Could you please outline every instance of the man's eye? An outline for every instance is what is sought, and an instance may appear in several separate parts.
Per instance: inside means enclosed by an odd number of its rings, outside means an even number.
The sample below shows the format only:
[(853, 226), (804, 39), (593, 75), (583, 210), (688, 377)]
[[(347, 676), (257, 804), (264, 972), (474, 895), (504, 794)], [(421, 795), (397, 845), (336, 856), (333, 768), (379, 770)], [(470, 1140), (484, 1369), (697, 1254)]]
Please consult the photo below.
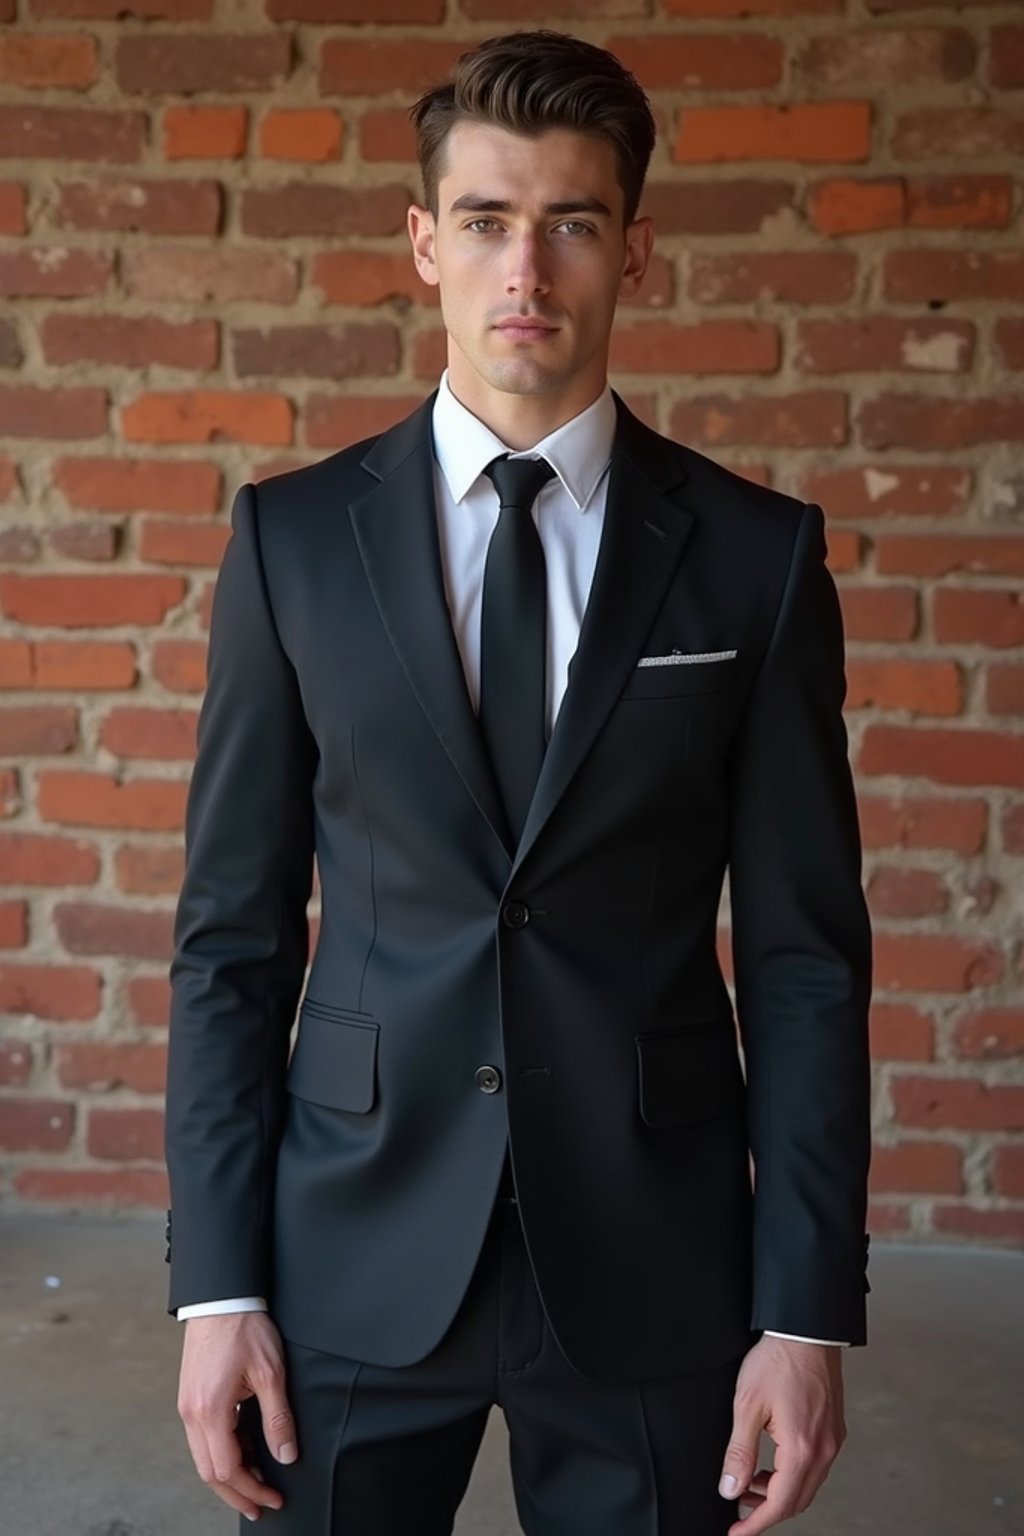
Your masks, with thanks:
[[(580, 221), (568, 220), (556, 227), (562, 228), (571, 227), (586, 234), (590, 234), (594, 232), (590, 227)], [(480, 225), (495, 225), (496, 221), (489, 218), (479, 218), (470, 222), (466, 227), (471, 230)]]

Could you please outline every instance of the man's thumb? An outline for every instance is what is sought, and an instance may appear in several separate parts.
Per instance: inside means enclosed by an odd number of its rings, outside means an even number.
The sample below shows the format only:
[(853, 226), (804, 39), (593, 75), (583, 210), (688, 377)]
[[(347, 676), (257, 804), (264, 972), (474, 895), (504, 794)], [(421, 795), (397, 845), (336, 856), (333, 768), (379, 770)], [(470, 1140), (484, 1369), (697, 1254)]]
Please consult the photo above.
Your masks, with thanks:
[(297, 1460), (298, 1452), (296, 1442), (294, 1420), (284, 1393), (268, 1392), (260, 1400), (260, 1404), (264, 1437), (269, 1448), (277, 1460), (284, 1464), (290, 1464)]
[(735, 1499), (745, 1491), (754, 1471), (756, 1459), (756, 1445), (748, 1443), (742, 1435), (735, 1430), (723, 1460), (723, 1470), (719, 1485), (719, 1491), (722, 1497), (728, 1499)]

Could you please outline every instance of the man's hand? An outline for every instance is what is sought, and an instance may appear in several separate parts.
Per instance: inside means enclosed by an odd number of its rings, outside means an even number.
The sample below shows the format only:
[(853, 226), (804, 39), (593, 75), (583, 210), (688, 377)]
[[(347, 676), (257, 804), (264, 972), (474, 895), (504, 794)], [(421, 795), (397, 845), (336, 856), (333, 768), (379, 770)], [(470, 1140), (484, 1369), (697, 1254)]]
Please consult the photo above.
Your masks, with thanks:
[[(754, 1536), (808, 1509), (845, 1440), (841, 1351), (838, 1347), (806, 1343), (764, 1335), (745, 1357), (736, 1382), (732, 1438), (725, 1454), (720, 1491), (725, 1498), (740, 1498), (754, 1506), (752, 1512), (729, 1527), (728, 1536)], [(766, 1429), (776, 1446), (774, 1470), (755, 1470), (761, 1429)]]
[(286, 1397), (283, 1353), (279, 1333), (265, 1312), (241, 1312), (189, 1318), (186, 1322), (177, 1410), (184, 1423), (189, 1447), (199, 1476), (227, 1504), (251, 1520), (258, 1519), (260, 1506), (280, 1510), (284, 1501), (281, 1493), (265, 1484), (258, 1469), (246, 1467), (236, 1428), (237, 1404), (253, 1395), (258, 1399), (266, 1443), (277, 1460), (288, 1465), (298, 1459), (294, 1422)]

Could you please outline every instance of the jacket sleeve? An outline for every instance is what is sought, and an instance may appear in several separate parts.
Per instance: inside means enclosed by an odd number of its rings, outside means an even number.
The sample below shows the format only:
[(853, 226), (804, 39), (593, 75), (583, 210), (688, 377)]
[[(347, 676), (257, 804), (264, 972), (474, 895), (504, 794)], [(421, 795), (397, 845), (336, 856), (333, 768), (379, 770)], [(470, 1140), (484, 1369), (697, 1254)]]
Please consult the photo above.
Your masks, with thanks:
[(208, 653), (208, 682), (198, 722), (198, 747), (188, 794), (185, 822), (185, 872), (175, 915), (165, 1141), (171, 1196), (168, 1218), (169, 1312), (186, 1303), (268, 1293), (269, 1242), (274, 1165), (282, 1122), (289, 1036), (308, 957), (307, 906), (311, 890), (313, 849), (312, 780), (317, 752), (303, 712), (296, 676), (276, 632), (261, 555), (256, 487), (247, 483), (236, 492), (231, 514), (232, 531), (214, 593)]
[(730, 901), (737, 1015), (746, 1066), (750, 1145), (754, 1163), (753, 1328), (866, 1343), (867, 1181), (871, 1146), (868, 1020), (873, 942), (862, 885), (859, 826), (842, 709), (846, 691), (842, 618), (835, 584), (825, 564), (824, 516), (818, 505), (803, 508), (771, 639), (746, 705), (731, 760)]

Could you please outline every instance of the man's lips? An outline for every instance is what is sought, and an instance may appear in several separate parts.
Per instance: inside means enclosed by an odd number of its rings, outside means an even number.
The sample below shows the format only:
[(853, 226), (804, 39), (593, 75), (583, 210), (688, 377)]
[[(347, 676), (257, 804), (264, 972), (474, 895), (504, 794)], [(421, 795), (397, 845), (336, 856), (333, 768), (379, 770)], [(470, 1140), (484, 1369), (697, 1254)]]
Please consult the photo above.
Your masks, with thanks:
[(525, 318), (503, 322), (494, 328), (510, 333), (528, 333), (545, 334), (552, 333), (558, 328), (541, 321)]

